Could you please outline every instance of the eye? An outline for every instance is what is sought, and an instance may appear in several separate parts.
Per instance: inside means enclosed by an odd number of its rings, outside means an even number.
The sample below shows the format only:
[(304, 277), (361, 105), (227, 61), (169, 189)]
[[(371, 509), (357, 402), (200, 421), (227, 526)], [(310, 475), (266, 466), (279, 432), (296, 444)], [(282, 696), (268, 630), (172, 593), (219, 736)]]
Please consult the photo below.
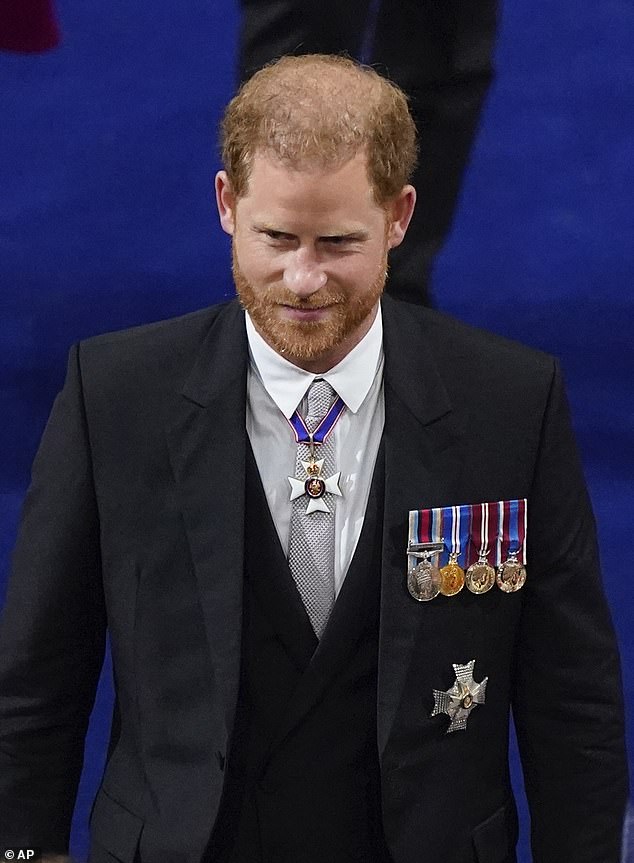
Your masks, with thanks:
[(267, 229), (262, 232), (269, 239), (274, 242), (289, 242), (293, 240), (293, 236), (289, 234), (283, 232), (270, 229)]
[(351, 234), (347, 234), (345, 235), (336, 235), (324, 236), (320, 238), (320, 242), (331, 248), (346, 249), (362, 242), (366, 239), (363, 235)]

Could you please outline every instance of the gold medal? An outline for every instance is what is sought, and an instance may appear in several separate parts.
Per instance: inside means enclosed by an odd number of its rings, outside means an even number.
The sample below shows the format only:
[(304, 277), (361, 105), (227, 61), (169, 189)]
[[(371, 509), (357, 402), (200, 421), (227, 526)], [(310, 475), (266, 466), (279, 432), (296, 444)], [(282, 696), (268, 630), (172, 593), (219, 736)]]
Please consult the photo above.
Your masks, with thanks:
[(452, 552), (449, 558), (449, 562), (439, 570), (441, 578), (440, 592), (445, 596), (453, 596), (460, 592), (463, 588), (465, 583), (465, 575), (464, 571), (457, 562), (458, 553)]
[(494, 586), (496, 579), (496, 572), (493, 566), (486, 561), (489, 553), (489, 503), (483, 503), (479, 505), (480, 511), (480, 546), (477, 561), (468, 567), (465, 578), (467, 587), (470, 592), (478, 595), (486, 593)]
[(520, 562), (517, 558), (518, 552), (510, 552), (507, 560), (502, 563), (498, 568), (496, 580), (498, 587), (505, 592), (509, 593), (518, 591), (524, 586), (527, 575), (525, 567)]
[(481, 555), (476, 562), (467, 569), (465, 577), (466, 585), (469, 591), (475, 594), (483, 594), (487, 592), (492, 588), (496, 581), (496, 573), (494, 567), (488, 564), (486, 558)]

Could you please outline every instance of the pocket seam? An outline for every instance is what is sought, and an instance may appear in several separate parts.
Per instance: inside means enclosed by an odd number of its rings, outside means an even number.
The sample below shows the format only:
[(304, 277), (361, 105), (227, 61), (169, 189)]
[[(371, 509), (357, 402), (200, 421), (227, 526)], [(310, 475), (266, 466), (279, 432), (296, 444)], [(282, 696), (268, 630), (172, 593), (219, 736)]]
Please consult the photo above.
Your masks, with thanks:
[(508, 798), (506, 802), (490, 816), (475, 827), (472, 833), (472, 839), (478, 863), (504, 863), (512, 853), (514, 844), (517, 840), (517, 819), (512, 798)]
[(96, 797), (90, 821), (91, 838), (109, 853), (113, 855), (124, 863), (132, 863), (135, 857), (144, 825), (143, 819), (134, 813), (112, 796), (102, 787)]

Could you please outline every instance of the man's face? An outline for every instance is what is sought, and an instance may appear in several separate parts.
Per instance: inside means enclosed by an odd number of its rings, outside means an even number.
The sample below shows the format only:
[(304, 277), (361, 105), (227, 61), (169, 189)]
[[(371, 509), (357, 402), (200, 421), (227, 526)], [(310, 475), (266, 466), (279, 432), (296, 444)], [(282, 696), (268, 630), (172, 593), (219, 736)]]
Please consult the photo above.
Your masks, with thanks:
[(372, 324), (385, 281), (388, 249), (400, 243), (413, 209), (414, 189), (406, 186), (399, 199), (386, 209), (375, 204), (366, 170), (365, 155), (359, 154), (341, 167), (330, 170), (293, 170), (264, 155), (255, 154), (247, 194), (236, 200), (223, 171), (216, 178), (217, 199), (222, 227), (233, 237), (233, 271), (237, 292), (260, 334), (274, 349), (295, 364), (314, 372), (326, 371), (342, 359), (366, 334)]

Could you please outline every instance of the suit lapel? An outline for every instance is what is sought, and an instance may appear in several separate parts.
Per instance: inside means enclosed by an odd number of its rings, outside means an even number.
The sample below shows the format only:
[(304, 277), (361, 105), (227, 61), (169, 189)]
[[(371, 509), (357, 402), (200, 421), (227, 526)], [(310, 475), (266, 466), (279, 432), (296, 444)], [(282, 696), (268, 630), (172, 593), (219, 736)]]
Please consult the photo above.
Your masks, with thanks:
[(443, 505), (457, 500), (463, 466), (460, 445), (463, 431), (458, 427), (448, 394), (426, 340), (424, 328), (406, 303), (397, 304), (385, 296), (383, 304), (385, 366), (384, 381), (385, 403), (385, 492), (378, 692), (378, 733), (379, 753), (383, 752), (398, 708), (410, 660), (414, 650), (424, 650), (424, 638), (434, 635), (423, 630), (429, 621), (427, 604), (414, 601), (406, 591), (406, 547), (408, 539), (408, 511)]
[(247, 361), (248, 355), (243, 313), (235, 301), (222, 308), (213, 323), (181, 394), (180, 408), (167, 432), (171, 461), (197, 579), (208, 640), (220, 691), (223, 697), (226, 728), (229, 734), (232, 726), (238, 690), (241, 638), (243, 563), (245, 459), (246, 433), (245, 418)]

